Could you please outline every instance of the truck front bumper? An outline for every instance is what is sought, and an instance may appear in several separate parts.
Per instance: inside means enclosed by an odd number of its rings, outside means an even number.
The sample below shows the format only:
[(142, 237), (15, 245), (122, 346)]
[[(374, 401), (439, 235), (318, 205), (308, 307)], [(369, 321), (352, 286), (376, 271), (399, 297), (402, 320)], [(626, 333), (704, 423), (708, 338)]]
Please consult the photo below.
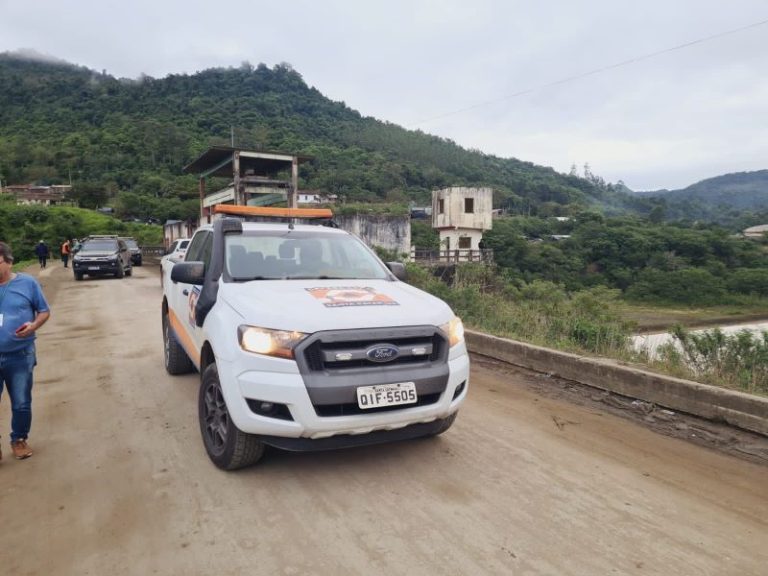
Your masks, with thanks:
[[(445, 388), (436, 401), (426, 405), (399, 408), (378, 412), (324, 417), (317, 414), (295, 362), (274, 358), (258, 357), (245, 353), (238, 355), (234, 362), (218, 360), (217, 365), (223, 392), (232, 421), (243, 432), (263, 436), (266, 443), (291, 450), (314, 450), (368, 444), (428, 435), (440, 428), (443, 420), (458, 410), (466, 397), (469, 384), (469, 360), (465, 345), (462, 343), (451, 349), (448, 361), (449, 374)], [(290, 413), (290, 419), (270, 417), (254, 413), (248, 402), (265, 402), (285, 405)]]

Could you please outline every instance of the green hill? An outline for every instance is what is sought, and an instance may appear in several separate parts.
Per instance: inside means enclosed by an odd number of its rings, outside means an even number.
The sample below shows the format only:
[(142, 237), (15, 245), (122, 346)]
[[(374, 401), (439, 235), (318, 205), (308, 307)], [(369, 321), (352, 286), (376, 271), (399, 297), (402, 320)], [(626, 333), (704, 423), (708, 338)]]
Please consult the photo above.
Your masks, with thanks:
[(768, 169), (759, 171), (732, 173), (703, 180), (683, 189), (673, 190), (661, 190), (636, 193), (639, 197), (660, 200), (665, 203), (671, 215), (678, 217), (696, 218), (721, 222), (731, 214), (744, 211), (753, 212), (768, 211)]
[(596, 178), (587, 179), (567, 175), (527, 162), (465, 150), (455, 142), (360, 115), (342, 102), (332, 101), (305, 83), (299, 73), (286, 64), (254, 67), (246, 63), (237, 68), (207, 70), (191, 75), (170, 75), (164, 78), (121, 79), (73, 65), (28, 60), (6, 53), (0, 55), (0, 175), (4, 182), (75, 183), (74, 197), (82, 206), (99, 205), (118, 197), (117, 206), (138, 216), (183, 217), (196, 211), (197, 184), (193, 176), (181, 176), (180, 168), (213, 144), (229, 144), (233, 132), (236, 146), (312, 155), (315, 161), (302, 165), (300, 187), (339, 195), (346, 201), (428, 202), (431, 190), (452, 185), (491, 186), (496, 190), (495, 204), (519, 213), (556, 215), (572, 213), (584, 207), (600, 205), (616, 211), (647, 204)]

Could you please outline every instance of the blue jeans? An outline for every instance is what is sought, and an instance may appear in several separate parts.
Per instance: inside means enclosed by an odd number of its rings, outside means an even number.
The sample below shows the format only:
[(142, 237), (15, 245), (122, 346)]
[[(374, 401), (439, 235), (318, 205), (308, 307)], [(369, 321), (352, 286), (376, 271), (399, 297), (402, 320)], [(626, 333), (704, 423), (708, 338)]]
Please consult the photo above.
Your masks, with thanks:
[(36, 363), (35, 345), (32, 345), (21, 351), (10, 353), (0, 353), (0, 396), (2, 392), (4, 383), (7, 388), (11, 403), (12, 414), (11, 431), (11, 441), (27, 439), (31, 425), (31, 395), (33, 383), (33, 370)]

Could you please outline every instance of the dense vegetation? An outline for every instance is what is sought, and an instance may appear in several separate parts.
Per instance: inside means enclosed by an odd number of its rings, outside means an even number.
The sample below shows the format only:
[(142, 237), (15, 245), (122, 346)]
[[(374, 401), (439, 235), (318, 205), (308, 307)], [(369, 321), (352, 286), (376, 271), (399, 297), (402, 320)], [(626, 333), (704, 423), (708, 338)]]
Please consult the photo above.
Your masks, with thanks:
[(449, 279), (437, 277), (419, 266), (411, 264), (409, 268), (410, 282), (446, 300), (470, 328), (531, 343), (572, 352), (604, 356), (644, 364), (651, 369), (676, 376), (768, 396), (768, 332), (757, 336), (745, 331), (728, 337), (718, 330), (695, 334), (677, 326), (673, 332), (676, 343), (662, 346), (658, 357), (649, 357), (646, 351), (634, 350), (630, 340), (634, 326), (622, 318), (619, 301), (620, 291), (599, 286), (570, 293), (552, 282), (538, 280), (518, 285), (503, 278), (488, 267), (477, 264), (459, 264)]
[[(596, 213), (584, 212), (566, 221), (521, 216), (495, 219), (492, 230), (483, 235), (485, 246), (493, 249), (494, 259), (503, 278), (518, 288), (538, 280), (554, 283), (572, 292), (599, 286), (619, 290), (624, 299), (661, 304), (711, 305), (727, 303), (746, 304), (768, 296), (768, 255), (766, 243), (743, 238), (714, 225), (686, 226), (654, 223), (646, 219), (630, 216), (608, 218)], [(411, 240), (420, 247), (439, 248), (438, 235), (424, 222), (413, 222)]]
[(125, 80), (71, 65), (24, 60), (5, 53), (0, 58), (0, 179), (12, 183), (74, 183), (73, 197), (83, 208), (113, 203), (121, 215), (183, 218), (197, 213), (195, 176), (181, 174), (181, 168), (213, 144), (228, 145), (234, 135), (235, 145), (310, 155), (315, 159), (301, 166), (300, 187), (338, 195), (343, 201), (429, 203), (431, 190), (454, 185), (493, 186), (496, 205), (516, 213), (540, 216), (570, 214), (590, 205), (618, 212), (629, 208), (648, 214), (657, 201), (633, 197), (621, 186), (613, 186), (592, 175), (566, 175), (526, 162), (465, 150), (452, 141), (365, 117), (340, 102), (333, 102), (305, 83), (299, 73), (286, 64), (274, 66), (242, 64), (239, 68), (205, 70), (197, 74)]
[(116, 234), (135, 237), (142, 245), (162, 245), (162, 230), (161, 226), (136, 223), (127, 223), (91, 210), (69, 207), (17, 206), (11, 198), (0, 198), (0, 240), (10, 243), (17, 261), (34, 259), (34, 247), (42, 239), (48, 244), (52, 256), (57, 256), (60, 244), (66, 239), (80, 238), (92, 234)]
[(745, 329), (733, 335), (726, 335), (719, 328), (698, 333), (690, 332), (680, 326), (675, 326), (672, 331), (674, 342), (660, 347), (659, 358), (652, 360), (652, 364), (676, 375), (703, 382), (735, 388), (748, 392), (768, 395), (768, 331), (756, 335)]
[[(428, 204), (433, 189), (457, 185), (493, 187), (495, 207), (504, 208), (509, 217), (497, 219), (483, 242), (493, 250), (497, 267), (460, 266), (448, 282), (412, 266), (412, 281), (446, 299), (470, 325), (500, 335), (570, 350), (630, 358), (627, 342), (633, 326), (620, 317), (620, 300), (700, 306), (730, 302), (755, 306), (768, 301), (768, 260), (765, 243), (734, 237), (733, 231), (768, 221), (764, 197), (768, 172), (732, 175), (699, 183), (683, 191), (635, 195), (620, 182), (614, 185), (589, 172), (564, 174), (529, 163), (463, 149), (452, 141), (364, 117), (341, 102), (332, 102), (310, 86), (288, 65), (211, 69), (196, 74), (126, 80), (71, 65), (44, 63), (0, 54), (0, 179), (4, 183), (73, 184), (72, 201), (83, 208), (113, 205), (118, 217), (191, 218), (198, 213), (197, 178), (180, 170), (210, 145), (235, 145), (313, 156), (300, 170), (300, 187), (340, 196), (340, 212), (405, 213), (408, 202)], [(63, 238), (114, 232), (137, 237), (144, 244), (160, 243), (160, 227), (125, 222), (82, 208), (17, 207), (9, 198), (0, 199), (0, 238), (12, 243), (18, 259), (31, 258), (35, 242), (44, 238), (54, 250)], [(679, 332), (680, 351), (670, 348), (664, 362), (673, 371), (693, 370), (702, 378), (759, 391), (765, 389), (765, 342), (691, 337)], [(412, 243), (421, 248), (440, 248), (437, 235), (425, 221), (412, 222)]]
[(666, 190), (638, 193), (639, 197), (657, 200), (657, 212), (667, 218), (689, 220), (694, 219), (717, 222), (727, 225), (745, 227), (768, 222), (768, 169), (759, 171), (728, 174), (704, 180), (679, 190)]
[[(597, 285), (619, 290), (633, 299), (706, 304), (736, 293), (766, 295), (766, 261), (759, 246), (730, 237), (725, 230), (694, 223), (689, 217), (672, 225), (664, 223), (674, 211), (696, 214), (695, 194), (723, 200), (712, 191), (729, 186), (743, 195), (758, 195), (768, 171), (723, 177), (691, 186), (683, 196), (672, 192), (661, 198), (637, 197), (620, 183), (611, 186), (585, 168), (584, 177), (563, 174), (525, 162), (465, 150), (453, 142), (364, 117), (340, 102), (333, 102), (305, 84), (300, 75), (288, 65), (211, 69), (192, 75), (172, 75), (162, 79), (125, 80), (71, 65), (27, 60), (0, 54), (0, 179), (7, 182), (74, 183), (73, 199), (82, 207), (113, 204), (121, 217), (187, 218), (198, 213), (196, 177), (181, 174), (181, 168), (211, 144), (227, 144), (233, 132), (237, 145), (292, 151), (316, 158), (301, 167), (301, 187), (338, 195), (345, 200), (344, 212), (359, 210), (362, 203), (387, 202), (398, 206), (375, 211), (400, 211), (409, 200), (426, 203), (432, 189), (453, 185), (492, 186), (495, 205), (506, 208), (512, 217), (496, 221), (486, 239), (505, 278), (518, 286), (537, 280), (551, 281), (572, 292)], [(414, 223), (414, 243), (420, 247), (437, 247), (436, 235), (427, 227)], [(733, 227), (759, 222), (759, 216), (731, 212), (729, 217)], [(553, 234), (571, 236), (557, 243), (549, 240)], [(57, 223), (51, 232), (58, 235), (68, 224)], [(565, 223), (549, 217), (569, 215)]]

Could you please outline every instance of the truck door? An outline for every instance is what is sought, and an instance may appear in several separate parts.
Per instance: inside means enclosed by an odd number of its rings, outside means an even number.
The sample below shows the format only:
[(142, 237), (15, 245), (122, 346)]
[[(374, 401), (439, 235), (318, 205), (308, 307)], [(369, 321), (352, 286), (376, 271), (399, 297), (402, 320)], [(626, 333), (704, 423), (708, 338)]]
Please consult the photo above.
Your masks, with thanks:
[[(180, 335), (180, 340), (191, 360), (199, 367), (201, 349), (204, 341), (201, 328), (196, 325), (195, 318), (195, 305), (203, 287), (179, 282), (172, 291), (174, 300), (171, 305), (185, 334)], [(209, 230), (201, 230), (195, 234), (188, 248), (185, 260), (186, 262), (197, 261), (203, 262), (207, 271), (211, 261), (213, 238), (213, 233)]]

